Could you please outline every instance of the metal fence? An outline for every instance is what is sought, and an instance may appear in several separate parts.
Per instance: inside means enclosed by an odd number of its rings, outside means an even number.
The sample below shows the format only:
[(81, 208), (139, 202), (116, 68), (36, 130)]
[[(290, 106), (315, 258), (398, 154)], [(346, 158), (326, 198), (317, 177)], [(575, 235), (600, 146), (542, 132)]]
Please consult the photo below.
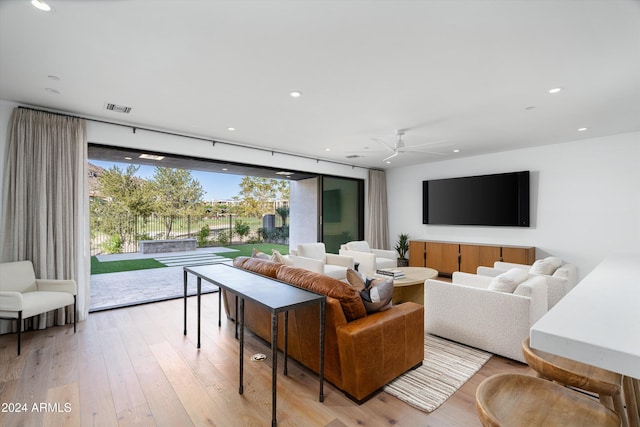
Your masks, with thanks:
[[(156, 240), (194, 238), (198, 239), (198, 246), (222, 246), (254, 240), (260, 240), (259, 228), (263, 227), (263, 220), (256, 218), (245, 218), (227, 214), (221, 216), (203, 217), (190, 216), (174, 218), (169, 231), (167, 224), (169, 220), (165, 217), (154, 215), (145, 218), (133, 215), (121, 215), (117, 217), (102, 218), (92, 217), (91, 226), (91, 255), (106, 253), (131, 253), (139, 251), (139, 241), (144, 240)], [(243, 236), (236, 234), (236, 225), (239, 220), (249, 226), (249, 233)]]

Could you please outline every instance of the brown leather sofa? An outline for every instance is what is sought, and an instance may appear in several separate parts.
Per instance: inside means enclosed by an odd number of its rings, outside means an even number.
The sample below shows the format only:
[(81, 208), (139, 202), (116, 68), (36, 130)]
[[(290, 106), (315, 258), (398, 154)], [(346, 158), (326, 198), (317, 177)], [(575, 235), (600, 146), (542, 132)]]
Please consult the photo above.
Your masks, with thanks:
[[(327, 295), (325, 334), (325, 379), (343, 391), (355, 401), (361, 403), (389, 382), (408, 370), (421, 364), (424, 356), (424, 309), (422, 305), (409, 302), (396, 305), (385, 311), (367, 314), (358, 292), (345, 283), (317, 273), (257, 258), (239, 257), (234, 260), (234, 266), (322, 294)], [(290, 356), (317, 373), (319, 369), (319, 307), (314, 305), (289, 311), (289, 336), (288, 347)], [(246, 300), (245, 305), (245, 326), (258, 336), (270, 343), (271, 331), (270, 312)], [(224, 304), (228, 318), (235, 318), (235, 300), (234, 295), (224, 292)], [(282, 349), (284, 340), (283, 321), (279, 321), (278, 346)]]

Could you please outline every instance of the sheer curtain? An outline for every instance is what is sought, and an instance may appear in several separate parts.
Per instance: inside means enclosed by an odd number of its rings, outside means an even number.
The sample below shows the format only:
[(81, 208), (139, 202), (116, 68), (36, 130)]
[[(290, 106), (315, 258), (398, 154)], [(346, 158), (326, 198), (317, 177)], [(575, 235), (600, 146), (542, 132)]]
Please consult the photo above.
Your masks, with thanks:
[(367, 224), (365, 233), (365, 237), (371, 248), (390, 249), (388, 237), (388, 213), (387, 198), (386, 175), (384, 170), (369, 170), (368, 191), (368, 211)]
[[(85, 120), (21, 108), (16, 108), (11, 117), (3, 183), (2, 244), (0, 254), (2, 262), (29, 260), (33, 262), (36, 277), (46, 279), (74, 279), (78, 287), (77, 303), (78, 320), (84, 320), (88, 313), (90, 273), (89, 252), (89, 230), (87, 172), (87, 142)], [(74, 314), (72, 306), (25, 320), (25, 329), (36, 328), (42, 329), (52, 325), (72, 322)], [(5, 321), (0, 326), (0, 333), (15, 329), (15, 325)]]

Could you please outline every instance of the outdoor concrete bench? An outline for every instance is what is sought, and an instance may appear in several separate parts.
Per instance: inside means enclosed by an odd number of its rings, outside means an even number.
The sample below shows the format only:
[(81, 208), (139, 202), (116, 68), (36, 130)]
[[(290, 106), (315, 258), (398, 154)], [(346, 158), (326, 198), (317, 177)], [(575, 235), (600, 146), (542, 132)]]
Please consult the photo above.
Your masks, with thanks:
[(186, 239), (160, 240), (144, 240), (139, 242), (140, 244), (139, 252), (143, 254), (156, 253), (171, 252), (192, 251), (196, 250), (196, 238), (188, 238)]

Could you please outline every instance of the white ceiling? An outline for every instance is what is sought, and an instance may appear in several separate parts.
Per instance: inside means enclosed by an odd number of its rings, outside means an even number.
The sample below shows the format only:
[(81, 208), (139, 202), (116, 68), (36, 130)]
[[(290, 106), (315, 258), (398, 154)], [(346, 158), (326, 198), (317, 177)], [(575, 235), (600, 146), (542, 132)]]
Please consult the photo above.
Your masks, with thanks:
[[(640, 0), (564, 0), (330, 1), (46, 0), (54, 9), (50, 12), (37, 11), (28, 0), (0, 0), (0, 99), (123, 123), (129, 123), (374, 168), (386, 168), (640, 130)], [(407, 145), (449, 140), (428, 148), (445, 153), (446, 157), (404, 153), (386, 164), (381, 160), (391, 154), (373, 139), (380, 138), (392, 143), (396, 128), (408, 129), (405, 138)], [(105, 102), (133, 107), (128, 115), (105, 110)], [(547, 91), (556, 86), (565, 89), (554, 96)], [(302, 91), (302, 97), (295, 99), (289, 96), (290, 91)], [(354, 151), (365, 157), (346, 159)]]

